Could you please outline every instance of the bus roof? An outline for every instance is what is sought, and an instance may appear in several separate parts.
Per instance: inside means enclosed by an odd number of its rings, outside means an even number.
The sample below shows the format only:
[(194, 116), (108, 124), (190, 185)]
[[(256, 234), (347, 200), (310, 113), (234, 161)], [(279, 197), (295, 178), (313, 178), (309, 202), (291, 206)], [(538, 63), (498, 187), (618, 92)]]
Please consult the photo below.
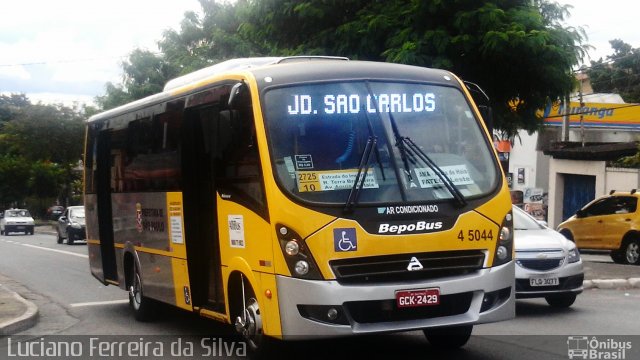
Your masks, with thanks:
[[(367, 79), (388, 80), (425, 81), (452, 85), (453, 75), (447, 71), (400, 64), (362, 61), (346, 61), (350, 59), (342, 57), (316, 56), (294, 56), (292, 57), (262, 57), (231, 59), (168, 81), (164, 87), (163, 92), (146, 97), (92, 116), (86, 122), (92, 122), (115, 117), (127, 113), (174, 98), (181, 88), (188, 88), (194, 84), (215, 78), (222, 74), (243, 71), (250, 71), (255, 77), (261, 90), (266, 87), (312, 81), (327, 81), (340, 79), (361, 80)], [(309, 67), (309, 61), (318, 62)]]

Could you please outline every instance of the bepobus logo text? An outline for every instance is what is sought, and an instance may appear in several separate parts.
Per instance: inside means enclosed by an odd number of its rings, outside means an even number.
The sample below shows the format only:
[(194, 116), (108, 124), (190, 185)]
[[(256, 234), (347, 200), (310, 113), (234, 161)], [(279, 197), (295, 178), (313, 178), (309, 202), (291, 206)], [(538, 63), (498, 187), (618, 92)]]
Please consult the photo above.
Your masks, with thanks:
[(379, 224), (378, 234), (392, 233), (399, 234), (405, 233), (429, 231), (438, 230), (442, 229), (443, 225), (442, 221), (433, 222), (419, 221), (415, 223), (406, 224), (392, 225), (387, 223), (383, 223)]

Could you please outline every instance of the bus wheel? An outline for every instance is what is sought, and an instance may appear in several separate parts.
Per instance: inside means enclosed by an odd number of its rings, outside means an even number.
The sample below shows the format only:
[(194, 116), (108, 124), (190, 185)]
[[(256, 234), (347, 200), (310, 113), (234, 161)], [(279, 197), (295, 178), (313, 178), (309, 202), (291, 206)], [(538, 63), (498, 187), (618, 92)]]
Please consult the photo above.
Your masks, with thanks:
[(153, 308), (152, 310), (153, 303), (151, 299), (145, 297), (143, 293), (141, 277), (140, 272), (137, 265), (133, 265), (133, 275), (129, 289), (129, 303), (134, 313), (135, 319), (139, 321), (148, 321), (152, 319)]
[(236, 301), (241, 301), (237, 311), (234, 323), (235, 330), (242, 336), (250, 352), (256, 357), (260, 357), (267, 353), (267, 340), (263, 335), (263, 330), (261, 312), (258, 302), (250, 286), (245, 283), (244, 279), (241, 274), (240, 287), (240, 296)]
[(473, 329), (473, 325), (466, 325), (464, 326), (459, 326), (439, 328), (429, 329), (424, 329), (423, 331), (430, 344), (435, 348), (444, 349), (455, 349), (464, 346), (468, 341), (471, 335)]

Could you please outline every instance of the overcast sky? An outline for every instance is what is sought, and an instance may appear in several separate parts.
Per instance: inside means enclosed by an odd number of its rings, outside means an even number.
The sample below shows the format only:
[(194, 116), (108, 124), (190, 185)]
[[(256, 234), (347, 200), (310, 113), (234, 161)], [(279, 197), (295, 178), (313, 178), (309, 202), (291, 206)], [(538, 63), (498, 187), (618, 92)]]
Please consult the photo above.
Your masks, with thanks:
[[(80, 101), (90, 101), (95, 96), (104, 94), (104, 86), (108, 81), (119, 83), (121, 75), (120, 63), (136, 46), (157, 52), (156, 42), (161, 39), (163, 30), (170, 28), (178, 29), (185, 11), (200, 11), (198, 0), (112, 0), (106, 1), (72, 0), (2, 0), (0, 7), (0, 93), (26, 93), (30, 99), (59, 102)], [(640, 0), (609, 0), (605, 2), (593, 0), (560, 0), (559, 2), (573, 5), (572, 16), (567, 21), (569, 25), (582, 26), (586, 29), (590, 43), (596, 48), (590, 52), (592, 59), (596, 60), (611, 53), (608, 40), (619, 38), (635, 47), (640, 47), (640, 32), (636, 28), (640, 11)]]
[(106, 1), (72, 0), (3, 0), (0, 4), (0, 92), (26, 93), (32, 100), (48, 100), (67, 101), (76, 99), (82, 101), (91, 100), (95, 95), (104, 95), (104, 86), (108, 81), (119, 83), (121, 76), (120, 62), (136, 47), (157, 51), (156, 43), (161, 38), (163, 30), (170, 28), (178, 29), (186, 10), (201, 11), (197, 0), (175, 0), (169, 1), (147, 0), (110, 0)]

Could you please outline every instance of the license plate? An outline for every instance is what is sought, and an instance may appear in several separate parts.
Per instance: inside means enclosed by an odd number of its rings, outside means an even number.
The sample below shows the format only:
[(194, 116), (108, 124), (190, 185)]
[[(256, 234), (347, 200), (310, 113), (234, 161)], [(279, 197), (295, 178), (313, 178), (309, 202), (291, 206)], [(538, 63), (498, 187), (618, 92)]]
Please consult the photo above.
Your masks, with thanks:
[(534, 287), (537, 286), (555, 286), (559, 285), (559, 279), (556, 277), (550, 277), (548, 278), (530, 278), (530, 286)]
[(398, 308), (416, 307), (425, 306), (432, 306), (440, 304), (440, 294), (438, 288), (434, 288), (430, 289), (413, 290), (399, 291), (396, 292), (396, 301)]

